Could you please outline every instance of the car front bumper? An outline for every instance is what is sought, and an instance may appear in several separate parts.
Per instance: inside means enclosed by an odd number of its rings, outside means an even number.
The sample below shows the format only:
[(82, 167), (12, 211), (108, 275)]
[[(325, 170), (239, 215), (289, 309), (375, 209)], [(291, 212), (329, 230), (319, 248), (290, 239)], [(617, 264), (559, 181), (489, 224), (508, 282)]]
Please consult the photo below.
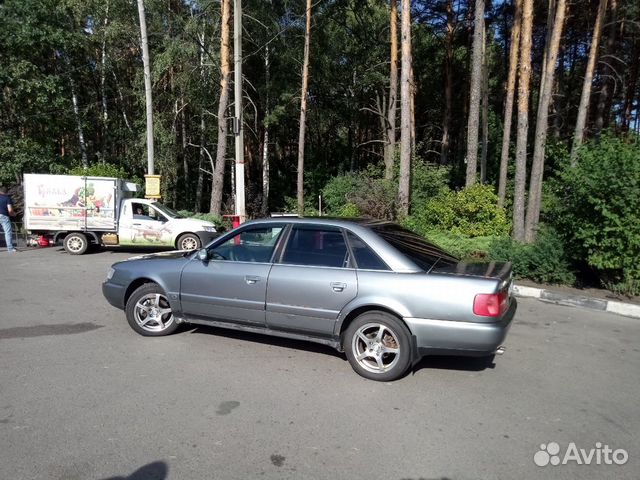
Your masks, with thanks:
[(202, 246), (205, 246), (213, 240), (219, 237), (222, 234), (219, 232), (218, 232), (197, 231), (196, 234), (199, 238)]
[(108, 280), (102, 283), (102, 292), (107, 301), (113, 306), (120, 309), (124, 310), (125, 306), (124, 301), (126, 290), (125, 286), (113, 283)]
[(412, 333), (415, 338), (419, 356), (444, 354), (478, 356), (491, 355), (501, 346), (505, 339), (517, 309), (517, 301), (512, 297), (509, 309), (502, 319), (496, 322), (464, 322), (415, 318), (404, 318)]

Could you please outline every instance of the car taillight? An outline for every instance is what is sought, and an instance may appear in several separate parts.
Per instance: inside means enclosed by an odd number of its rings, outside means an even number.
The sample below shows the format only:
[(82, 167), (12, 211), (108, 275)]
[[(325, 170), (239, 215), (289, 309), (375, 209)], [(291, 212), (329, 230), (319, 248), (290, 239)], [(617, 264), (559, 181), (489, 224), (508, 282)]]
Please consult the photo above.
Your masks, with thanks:
[(502, 315), (508, 308), (508, 294), (506, 291), (502, 291), (496, 294), (479, 294), (475, 296), (473, 308), (474, 314), (479, 316), (498, 317)]

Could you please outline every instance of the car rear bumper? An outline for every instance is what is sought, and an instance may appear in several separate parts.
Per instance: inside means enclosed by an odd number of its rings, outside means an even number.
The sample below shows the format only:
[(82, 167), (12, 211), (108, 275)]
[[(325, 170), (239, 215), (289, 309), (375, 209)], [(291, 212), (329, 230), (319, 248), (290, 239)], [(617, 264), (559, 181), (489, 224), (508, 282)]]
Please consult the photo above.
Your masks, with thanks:
[(113, 306), (120, 309), (124, 309), (124, 298), (126, 290), (124, 286), (116, 284), (107, 281), (102, 283), (102, 292), (107, 301)]
[(513, 320), (517, 307), (516, 299), (512, 298), (509, 310), (500, 321), (488, 323), (482, 322), (464, 322), (415, 318), (403, 318), (415, 337), (419, 356), (434, 354), (444, 354), (480, 356), (493, 354), (503, 343)]

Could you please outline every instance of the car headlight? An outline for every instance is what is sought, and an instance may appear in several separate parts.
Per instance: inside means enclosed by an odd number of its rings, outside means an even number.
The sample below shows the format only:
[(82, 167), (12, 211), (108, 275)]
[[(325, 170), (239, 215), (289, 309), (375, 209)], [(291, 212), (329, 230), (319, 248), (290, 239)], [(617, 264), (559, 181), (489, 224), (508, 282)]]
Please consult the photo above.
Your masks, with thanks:
[(106, 281), (111, 280), (111, 279), (115, 273), (115, 269), (111, 268), (110, 268), (107, 274)]
[(202, 227), (205, 232), (209, 232), (214, 233), (216, 232), (216, 230), (214, 226), (203, 225)]

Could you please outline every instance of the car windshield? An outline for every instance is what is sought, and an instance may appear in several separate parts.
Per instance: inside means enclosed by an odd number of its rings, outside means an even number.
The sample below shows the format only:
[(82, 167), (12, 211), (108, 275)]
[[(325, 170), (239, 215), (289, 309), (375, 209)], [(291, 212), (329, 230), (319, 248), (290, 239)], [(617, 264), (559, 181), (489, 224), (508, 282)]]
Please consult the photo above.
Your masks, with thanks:
[(398, 225), (384, 222), (372, 226), (373, 231), (419, 266), (423, 270), (428, 271), (432, 269), (436, 263), (441, 264), (456, 265), (460, 260), (413, 232)]
[(156, 202), (152, 204), (154, 208), (156, 208), (167, 216), (171, 218), (186, 218), (177, 212), (170, 208), (158, 202)]

